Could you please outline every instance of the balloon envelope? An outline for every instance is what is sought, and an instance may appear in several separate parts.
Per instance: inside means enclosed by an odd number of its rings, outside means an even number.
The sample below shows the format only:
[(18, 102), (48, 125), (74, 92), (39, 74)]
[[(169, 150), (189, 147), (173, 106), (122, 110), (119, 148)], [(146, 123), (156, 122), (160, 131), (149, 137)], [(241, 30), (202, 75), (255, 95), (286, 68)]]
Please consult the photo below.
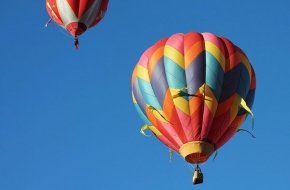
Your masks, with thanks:
[(67, 30), (73, 37), (77, 37), (83, 33), (89, 28), (94, 26), (101, 21), (105, 14), (109, 0), (46, 0), (46, 8), (48, 13), (53, 20), (58, 24)]
[(226, 38), (209, 33), (190, 32), (186, 34), (175, 34), (168, 38), (162, 39), (145, 51), (133, 71), (131, 84), (133, 101), (138, 113), (145, 123), (141, 131), (145, 129), (150, 129), (155, 136), (166, 145), (174, 150), (183, 156), (187, 162), (196, 164), (205, 162), (213, 152), (222, 146), (233, 136), (243, 123), (248, 114), (252, 114), (251, 109), (254, 99), (256, 84), (255, 73), (247, 57), (243, 51)]

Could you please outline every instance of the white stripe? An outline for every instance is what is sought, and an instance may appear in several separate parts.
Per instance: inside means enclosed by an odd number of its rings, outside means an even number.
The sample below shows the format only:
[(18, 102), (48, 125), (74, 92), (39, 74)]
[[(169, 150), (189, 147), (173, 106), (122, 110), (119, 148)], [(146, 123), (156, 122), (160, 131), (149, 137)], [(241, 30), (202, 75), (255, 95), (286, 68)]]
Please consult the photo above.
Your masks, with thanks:
[(67, 25), (72, 22), (78, 22), (79, 20), (76, 16), (74, 12), (66, 0), (57, 0), (57, 6), (59, 13), (60, 16), (64, 24), (64, 28), (66, 28)]
[(94, 20), (97, 16), (97, 14), (99, 11), (102, 0), (95, 0), (93, 3), (85, 13), (79, 18), (77, 18), (77, 17), (72, 9), (66, 0), (57, 0), (57, 6), (59, 14), (64, 24), (63, 28), (64, 27), (65, 29), (67, 25), (72, 22), (81, 22), (87, 26), (88, 29), (91, 24), (92, 24)]

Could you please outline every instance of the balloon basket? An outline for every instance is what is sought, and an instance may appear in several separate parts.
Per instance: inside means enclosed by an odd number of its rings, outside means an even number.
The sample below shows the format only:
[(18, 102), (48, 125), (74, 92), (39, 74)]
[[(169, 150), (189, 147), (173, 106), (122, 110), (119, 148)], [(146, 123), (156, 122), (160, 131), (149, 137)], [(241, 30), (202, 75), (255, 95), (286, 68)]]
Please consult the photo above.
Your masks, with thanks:
[(200, 168), (199, 168), (197, 164), (197, 168), (196, 166), (193, 177), (193, 184), (196, 185), (194, 184), (199, 184), (203, 183), (203, 173), (202, 173)]

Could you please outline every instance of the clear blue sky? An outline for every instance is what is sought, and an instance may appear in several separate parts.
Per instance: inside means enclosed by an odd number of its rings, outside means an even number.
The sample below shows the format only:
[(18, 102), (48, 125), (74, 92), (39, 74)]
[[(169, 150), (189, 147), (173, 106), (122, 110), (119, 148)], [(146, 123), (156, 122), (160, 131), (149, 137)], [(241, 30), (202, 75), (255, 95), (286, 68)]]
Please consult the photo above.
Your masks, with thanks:
[[(113, 190), (117, 189), (136, 190), (161, 189), (171, 190), (210, 189), (236, 190), (253, 189), (290, 189), (289, 174), (290, 165), (288, 159), (290, 153), (289, 130), (290, 104), (288, 100), (290, 93), (289, 86), (290, 2), (286, 0), (269, 1), (257, 0), (227, 0), (221, 1), (197, 0), (137, 0), (110, 0), (106, 16), (99, 24), (80, 37), (80, 50), (75, 50), (72, 38), (63, 33), (58, 26), (52, 24), (44, 30), (44, 25), (49, 18), (45, 8), (45, 1), (8, 1), (0, 0), (0, 25), (1, 40), (0, 51), (0, 190)], [(191, 184), (192, 170), (176, 152), (170, 164), (168, 149), (153, 137), (147, 138), (138, 133), (143, 124), (134, 107), (131, 98), (131, 74), (135, 65), (144, 51), (159, 39), (180, 32), (185, 33), (190, 31), (209, 32), (226, 37), (246, 52), (256, 72), (257, 80), (256, 98), (253, 109), (255, 116), (255, 139), (246, 133), (237, 133), (231, 141), (221, 148), (215, 161), (210, 160), (201, 166), (205, 176), (203, 185), (195, 186)], [(243, 127), (251, 130), (251, 122), (249, 117)]]

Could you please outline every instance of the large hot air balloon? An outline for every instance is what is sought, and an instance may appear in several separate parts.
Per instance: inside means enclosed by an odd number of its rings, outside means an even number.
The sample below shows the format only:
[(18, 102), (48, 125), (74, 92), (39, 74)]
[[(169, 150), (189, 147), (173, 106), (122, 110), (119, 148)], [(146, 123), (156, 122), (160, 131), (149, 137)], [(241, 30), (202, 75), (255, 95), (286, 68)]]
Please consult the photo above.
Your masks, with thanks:
[(136, 66), (133, 72), (131, 84), (133, 101), (138, 112), (145, 124), (140, 131), (144, 134), (144, 129), (149, 129), (161, 142), (181, 155), (189, 163), (196, 164), (193, 180), (194, 184), (203, 183), (203, 175), (197, 164), (206, 162), (211, 155), (233, 137), (236, 132), (239, 131), (241, 126), (249, 114), (253, 117), (251, 109), (254, 99), (256, 84), (255, 72), (246, 55), (242, 50), (227, 39), (210, 33), (204, 33), (190, 32), (186, 34), (175, 34), (168, 38), (164, 38), (156, 43), (144, 52)]
[(47, 11), (51, 18), (49, 22), (46, 25), (52, 20), (61, 26), (69, 32), (75, 39), (75, 45), (78, 49), (78, 36), (84, 33), (87, 29), (92, 27), (99, 23), (105, 15), (107, 9), (107, 5), (110, 0), (46, 0), (46, 7)]

